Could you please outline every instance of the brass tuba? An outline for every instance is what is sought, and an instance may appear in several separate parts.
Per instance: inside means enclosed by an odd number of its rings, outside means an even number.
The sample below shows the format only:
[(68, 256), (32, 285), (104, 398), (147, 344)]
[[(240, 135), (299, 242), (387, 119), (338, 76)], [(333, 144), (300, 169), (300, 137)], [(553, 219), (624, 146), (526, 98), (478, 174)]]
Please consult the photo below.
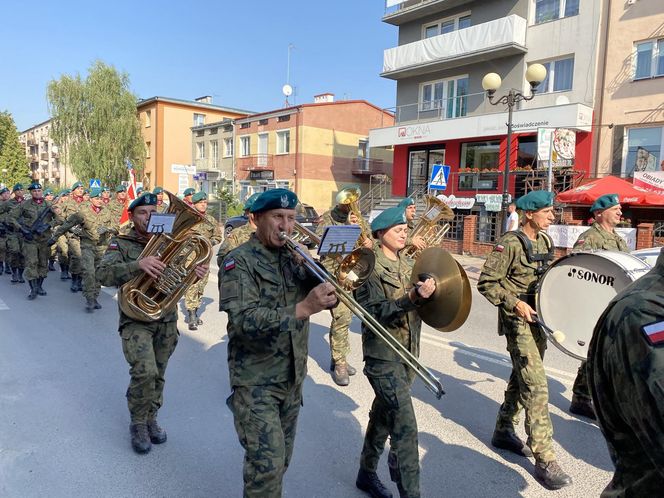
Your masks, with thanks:
[[(408, 236), (412, 238), (416, 236), (422, 237), (426, 245), (426, 248), (438, 246), (442, 241), (444, 236), (450, 229), (450, 224), (446, 223), (441, 225), (440, 222), (445, 221), (451, 221), (454, 217), (454, 213), (449, 206), (434, 196), (428, 195), (424, 197), (428, 205), (419, 219), (417, 224), (413, 230)], [(410, 245), (401, 252), (407, 256), (416, 260), (422, 251), (411, 245)]]
[(212, 254), (212, 246), (206, 238), (193, 232), (192, 228), (200, 223), (208, 223), (203, 215), (166, 190), (170, 203), (166, 213), (176, 215), (171, 234), (160, 233), (153, 235), (139, 257), (156, 256), (167, 266), (157, 279), (143, 273), (122, 285), (118, 298), (120, 308), (127, 316), (139, 321), (156, 321), (175, 308), (176, 304), (189, 287), (197, 278), (194, 271), (196, 267), (209, 261)]

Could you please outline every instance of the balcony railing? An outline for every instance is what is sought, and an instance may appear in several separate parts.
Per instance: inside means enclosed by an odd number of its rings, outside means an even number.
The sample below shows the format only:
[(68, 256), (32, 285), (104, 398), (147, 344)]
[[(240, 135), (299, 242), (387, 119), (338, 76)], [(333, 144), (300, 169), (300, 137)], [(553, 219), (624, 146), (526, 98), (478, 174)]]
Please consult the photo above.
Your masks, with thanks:
[(382, 159), (366, 158), (354, 158), (352, 165), (352, 175), (369, 175), (382, 174), (385, 172), (384, 167), (384, 162)]
[(237, 165), (238, 169), (248, 171), (252, 171), (273, 168), (273, 154), (254, 154), (256, 155), (243, 156), (237, 158)]
[(385, 5), (386, 6), (383, 21), (390, 24), (399, 25), (416, 19), (420, 19), (429, 15), (440, 13), (440, 11), (448, 9), (472, 2), (473, 0), (405, 0), (401, 2), (386, 0)]
[(382, 76), (394, 79), (419, 75), (511, 55), (527, 52), (526, 43), (526, 31), (527, 23), (525, 19), (516, 15), (510, 15), (496, 20), (395, 47), (385, 50)]

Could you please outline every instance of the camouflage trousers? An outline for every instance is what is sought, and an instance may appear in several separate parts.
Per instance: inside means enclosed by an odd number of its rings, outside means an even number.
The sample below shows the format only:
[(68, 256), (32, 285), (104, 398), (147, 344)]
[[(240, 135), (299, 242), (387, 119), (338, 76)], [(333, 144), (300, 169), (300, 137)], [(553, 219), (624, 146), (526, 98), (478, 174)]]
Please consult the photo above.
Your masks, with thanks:
[(60, 265), (60, 267), (69, 265), (68, 248), (68, 242), (66, 236), (63, 235), (57, 239), (56, 244), (53, 246), (57, 254), (57, 258)]
[(0, 262), (8, 261), (7, 260), (7, 246), (6, 242), (7, 238), (6, 236), (0, 236)]
[(165, 373), (168, 362), (177, 345), (179, 335), (176, 321), (170, 322), (132, 322), (125, 325), (120, 331), (124, 356), (130, 366), (130, 372), (131, 379), (126, 394), (130, 414), (132, 423), (144, 423), (149, 420), (156, 418), (158, 410), (163, 405), (163, 392), (165, 381)]
[(81, 243), (81, 259), (82, 291), (83, 296), (87, 299), (89, 298), (96, 299), (99, 295), (101, 287), (96, 277), (96, 269), (100, 262), (108, 245), (95, 245), (85, 242)]
[(525, 410), (525, 429), (528, 436), (527, 444), (531, 449), (537, 461), (547, 462), (555, 459), (552, 444), (553, 430), (548, 408), (548, 387), (543, 362), (546, 345), (546, 339), (539, 327), (530, 326), (525, 322), (521, 320), (515, 322), (516, 327), (506, 331), (507, 349), (510, 354), (513, 368), (508, 383), (503, 404), (500, 407), (495, 427), (496, 431), (514, 431), (514, 426), (518, 424), (521, 407)]
[(19, 238), (16, 234), (10, 234), (7, 238), (7, 252), (8, 256), (7, 260), (12, 268), (19, 268), (21, 269), (25, 267), (25, 260), (23, 250), (23, 240)]
[(245, 451), (243, 470), (244, 490), (243, 498), (280, 498), (282, 494), (282, 480), (291, 460), (299, 411), (302, 401), (302, 383), (283, 382), (261, 386), (235, 386), (231, 395), (226, 402), (233, 414), (235, 426), (240, 443)]
[(48, 261), (50, 252), (50, 248), (46, 243), (46, 241), (27, 241), (23, 240), (23, 252), (25, 260), (25, 278), (29, 280), (34, 280), (39, 278), (48, 276)]
[(193, 284), (189, 287), (185, 293), (185, 306), (187, 310), (191, 310), (198, 309), (201, 305), (202, 297), (209, 278), (209, 272), (204, 278)]
[(579, 367), (575, 381), (573, 387), (573, 397), (580, 401), (590, 402), (591, 400), (586, 370), (586, 362), (584, 359)]
[(352, 314), (349, 308), (344, 304), (340, 302), (337, 307), (331, 310), (332, 320), (330, 327), (329, 336), (331, 355), (332, 360), (336, 363), (341, 363), (346, 362), (346, 358), (350, 352), (349, 333), (349, 329), (352, 319)]
[(80, 238), (74, 235), (71, 234), (67, 235), (68, 249), (68, 253), (70, 269), (69, 270), (72, 275), (80, 275), (82, 271), (81, 264), (81, 253)]
[(390, 450), (388, 456), (388, 462), (391, 479), (402, 487), (408, 498), (420, 498), (420, 475), (418, 445), (418, 427), (412, 402), (410, 389), (414, 378), (414, 372), (401, 363), (384, 361), (367, 358), (364, 371), (375, 393), (375, 397), (370, 412), (360, 460), (360, 468), (375, 473), (388, 436), (390, 437)]

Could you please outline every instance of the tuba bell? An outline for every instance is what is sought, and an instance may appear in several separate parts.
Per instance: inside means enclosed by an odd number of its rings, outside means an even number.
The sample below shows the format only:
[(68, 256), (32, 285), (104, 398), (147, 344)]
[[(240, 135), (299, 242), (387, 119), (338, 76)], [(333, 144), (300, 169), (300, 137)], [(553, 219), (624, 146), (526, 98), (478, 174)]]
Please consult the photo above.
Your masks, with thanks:
[[(444, 236), (450, 229), (450, 223), (440, 224), (444, 221), (451, 221), (454, 217), (454, 213), (449, 206), (434, 196), (426, 195), (425, 198), (427, 205), (425, 211), (420, 217), (417, 224), (413, 230), (409, 235), (411, 237), (419, 236), (425, 241), (426, 248), (438, 246), (442, 241)], [(411, 244), (403, 250), (403, 254), (416, 260), (419, 256), (421, 251)]]
[(368, 224), (362, 215), (359, 204), (359, 200), (361, 196), (361, 190), (356, 187), (348, 187), (341, 190), (337, 195), (336, 200), (337, 204), (341, 204), (348, 205), (350, 212), (357, 218), (361, 231), (360, 236), (356, 244), (356, 248), (363, 246), (367, 239), (371, 239), (371, 230)]
[(195, 269), (199, 265), (208, 263), (212, 254), (212, 246), (206, 238), (193, 232), (192, 228), (200, 223), (208, 223), (203, 215), (166, 190), (170, 203), (166, 213), (176, 215), (171, 234), (160, 233), (153, 235), (139, 257), (156, 256), (167, 266), (158, 278), (154, 278), (144, 273), (123, 284), (120, 289), (118, 299), (120, 309), (128, 316), (135, 320), (148, 322), (160, 320), (167, 313), (171, 311), (188, 288), (196, 280)]

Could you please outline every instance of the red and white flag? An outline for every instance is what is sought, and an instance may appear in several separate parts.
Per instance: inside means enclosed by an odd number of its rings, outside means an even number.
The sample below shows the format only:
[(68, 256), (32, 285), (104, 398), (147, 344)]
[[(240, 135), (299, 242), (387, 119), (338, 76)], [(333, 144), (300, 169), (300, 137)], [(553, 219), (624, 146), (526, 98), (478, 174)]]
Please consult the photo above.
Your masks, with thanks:
[(135, 172), (132, 163), (128, 160), (126, 160), (125, 163), (127, 165), (129, 178), (129, 184), (127, 190), (127, 201), (124, 209), (120, 219), (120, 225), (126, 224), (129, 220), (128, 213), (128, 207), (131, 202), (137, 197), (136, 190), (137, 190), (135, 176)]
[(664, 321), (659, 322), (644, 326), (642, 329), (648, 340), (652, 345), (655, 345), (664, 343)]

